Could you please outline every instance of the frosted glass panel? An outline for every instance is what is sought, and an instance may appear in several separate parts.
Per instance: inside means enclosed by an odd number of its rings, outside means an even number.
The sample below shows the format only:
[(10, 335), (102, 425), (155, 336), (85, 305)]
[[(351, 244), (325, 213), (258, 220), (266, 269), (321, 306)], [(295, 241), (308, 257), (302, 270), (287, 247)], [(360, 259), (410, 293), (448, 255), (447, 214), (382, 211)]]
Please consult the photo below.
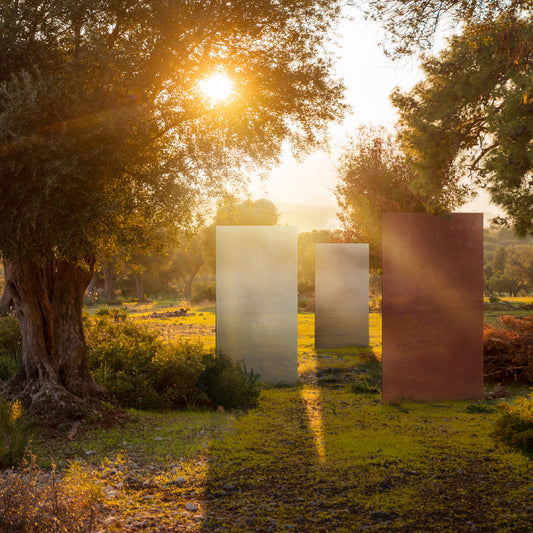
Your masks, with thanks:
[(293, 382), (297, 379), (297, 231), (295, 227), (259, 226), (218, 226), (216, 230), (216, 304), (217, 326), (216, 330), (217, 350), (222, 351), (236, 360), (244, 360), (248, 369), (260, 374), (260, 380), (268, 383)]
[(388, 214), (384, 216), (383, 253), (383, 401), (392, 402), (406, 398), (418, 400), (463, 399), (480, 398), (483, 393), (483, 214), (455, 214), (446, 219), (426, 214)]
[(368, 346), (369, 339), (369, 244), (317, 244), (315, 248), (315, 348), (337, 348), (358, 345)]

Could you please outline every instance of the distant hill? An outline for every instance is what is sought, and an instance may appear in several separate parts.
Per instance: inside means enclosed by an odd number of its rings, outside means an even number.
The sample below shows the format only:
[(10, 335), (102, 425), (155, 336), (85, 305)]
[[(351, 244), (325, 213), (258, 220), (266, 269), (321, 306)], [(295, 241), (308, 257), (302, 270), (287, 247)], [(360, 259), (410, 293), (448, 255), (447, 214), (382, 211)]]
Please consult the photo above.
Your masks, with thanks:
[(280, 212), (280, 223), (283, 224), (293, 225), (298, 227), (298, 232), (307, 232), (316, 229), (334, 229), (340, 226), (340, 222), (336, 214), (339, 210), (339, 206), (328, 204), (298, 204), (282, 202), (276, 202), (276, 206)]

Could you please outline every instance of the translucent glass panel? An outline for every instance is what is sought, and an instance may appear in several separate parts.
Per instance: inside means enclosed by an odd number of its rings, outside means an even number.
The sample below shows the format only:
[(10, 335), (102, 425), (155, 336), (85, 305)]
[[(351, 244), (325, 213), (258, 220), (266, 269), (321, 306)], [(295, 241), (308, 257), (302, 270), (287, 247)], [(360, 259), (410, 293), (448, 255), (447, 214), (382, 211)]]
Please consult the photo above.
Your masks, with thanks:
[(315, 248), (315, 348), (335, 348), (359, 345), (367, 346), (369, 342), (369, 248), (368, 244), (317, 244)]
[(446, 219), (426, 214), (388, 214), (384, 216), (383, 251), (383, 401), (391, 402), (403, 399), (427, 400), (480, 398), (483, 393), (483, 214), (455, 214)]
[(297, 379), (297, 231), (295, 227), (259, 226), (218, 226), (216, 230), (216, 308), (217, 322), (216, 333), (217, 349), (226, 353), (236, 360), (244, 360), (248, 369), (260, 374), (260, 380), (270, 383), (293, 382)]

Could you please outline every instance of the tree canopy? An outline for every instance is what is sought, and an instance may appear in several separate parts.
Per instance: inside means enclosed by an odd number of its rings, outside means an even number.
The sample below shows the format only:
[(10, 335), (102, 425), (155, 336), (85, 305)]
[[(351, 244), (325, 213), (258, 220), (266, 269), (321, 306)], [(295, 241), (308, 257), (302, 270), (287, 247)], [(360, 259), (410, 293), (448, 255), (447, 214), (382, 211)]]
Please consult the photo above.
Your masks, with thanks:
[[(104, 249), (138, 251), (137, 236), (154, 227), (187, 227), (198, 204), (229, 183), (244, 182), (248, 171), (276, 161), (285, 142), (298, 151), (319, 143), (329, 122), (343, 116), (343, 84), (333, 77), (333, 60), (325, 46), (341, 13), (341, 0), (235, 1), (195, 0), (3, 0), (0, 7), (0, 253), (10, 264), (8, 284), (23, 337), (23, 364), (18, 375), (0, 388), (6, 398), (19, 398), (34, 412), (63, 408), (67, 412), (80, 398), (103, 397), (88, 372), (81, 314), (83, 294), (91, 278), (96, 255)], [(230, 77), (235, 90), (225, 101), (213, 102), (200, 90), (202, 80), (217, 73)]]
[[(70, 253), (92, 249), (100, 238), (120, 234), (135, 221), (165, 219), (185, 223), (196, 199), (226, 181), (242, 177), (245, 169), (277, 160), (283, 141), (288, 140), (299, 150), (317, 143), (328, 122), (342, 115), (342, 85), (331, 77), (331, 59), (325, 54), (323, 45), (339, 12), (339, 1), (293, 0), (287, 3), (237, 1), (225, 3), (202, 0), (187, 2), (160, 0), (142, 1), (82, 0), (78, 1), (6, 0), (0, 7), (0, 208), (0, 250), (14, 258), (52, 248)], [(199, 81), (222, 69), (235, 83), (233, 98), (214, 106), (198, 89)]]
[(531, 189), (533, 164), (533, 76), (532, 65), (533, 43), (533, 22), (505, 15), (493, 22), (468, 25), (461, 34), (450, 39), (448, 47), (436, 57), (426, 57), (421, 64), (426, 78), (407, 94), (395, 90), (392, 99), (400, 114), (399, 126), (402, 145), (418, 176), (417, 183), (427, 198), (438, 198), (441, 192), (462, 177), (477, 185), (487, 188), (493, 202), (504, 209), (517, 232), (522, 235), (533, 232), (533, 193)]
[[(384, 213), (395, 212), (424, 212), (428, 210), (426, 197), (423, 192), (413, 188), (416, 176), (394, 135), (382, 127), (361, 126), (355, 137), (350, 138), (343, 150), (338, 166), (338, 181), (335, 191), (341, 211), (338, 215), (342, 223), (346, 241), (370, 243), (370, 265), (373, 270), (381, 271), (382, 227), (382, 218)], [(450, 210), (462, 202), (465, 192), (460, 187), (446, 187), (434, 201), (440, 211)]]
[(384, 44), (386, 52), (390, 55), (396, 57), (422, 50), (431, 48), (433, 44), (435, 35), (442, 28), (454, 28), (461, 25), (493, 20), (505, 13), (513, 15), (520, 15), (525, 19), (533, 15), (533, 6), (530, 0), (379, 0), (367, 0), (363, 4), (363, 8), (370, 19), (380, 21), (387, 32), (388, 38)]

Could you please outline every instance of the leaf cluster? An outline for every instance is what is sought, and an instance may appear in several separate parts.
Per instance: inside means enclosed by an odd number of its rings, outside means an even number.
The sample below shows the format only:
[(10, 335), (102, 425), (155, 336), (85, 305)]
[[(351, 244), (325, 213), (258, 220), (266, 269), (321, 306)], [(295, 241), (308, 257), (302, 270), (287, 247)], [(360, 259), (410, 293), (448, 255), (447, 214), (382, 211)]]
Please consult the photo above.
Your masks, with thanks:
[(442, 29), (449, 29), (464, 23), (474, 23), (483, 20), (493, 20), (504, 13), (509, 14), (519, 14), (526, 18), (533, 10), (530, 0), (387, 0), (367, 0), (363, 5), (363, 9), (367, 17), (380, 22), (388, 34), (388, 42), (384, 43), (385, 52), (390, 56), (397, 58), (404, 55), (413, 53), (418, 50), (424, 50), (433, 47), (435, 35)]
[[(341, 1), (295, 0), (288, 2), (223, 2), (204, 0), (185, 2), (158, 0), (145, 1), (83, 0), (7, 0), (0, 4), (0, 148), (0, 251), (9, 258), (54, 254), (77, 257), (116, 240), (127, 243), (151, 225), (186, 226), (205, 196), (219, 191), (224, 183), (244, 180), (245, 170), (277, 160), (283, 141), (289, 141), (297, 150), (312, 146), (321, 140), (327, 123), (343, 115), (342, 84), (332, 76), (333, 59), (323, 47), (340, 15)], [(215, 107), (197, 88), (202, 78), (222, 69), (235, 81), (235, 96), (226, 103)]]
[(362, 126), (355, 137), (351, 138), (344, 148), (338, 169), (338, 182), (335, 191), (341, 211), (338, 215), (342, 223), (346, 239), (355, 242), (368, 242), (370, 246), (371, 269), (381, 270), (382, 220), (384, 213), (405, 212), (427, 212), (431, 207), (440, 212), (449, 210), (458, 203), (455, 189), (442, 191), (438, 196), (428, 197), (424, 191), (416, 188), (417, 177), (395, 136), (382, 127)]
[(442, 191), (467, 182), (487, 187), (493, 201), (507, 212), (518, 233), (523, 235), (533, 230), (533, 199), (530, 186), (533, 167), (533, 152), (530, 145), (533, 135), (533, 80), (531, 68), (531, 52), (533, 48), (533, 26), (530, 21), (506, 15), (492, 21), (466, 26), (461, 35), (450, 38), (448, 47), (437, 57), (425, 57), (422, 62), (425, 79), (406, 95), (397, 90), (392, 94), (392, 101), (399, 111), (400, 141), (418, 176), (417, 181), (428, 197), (437, 197)]

